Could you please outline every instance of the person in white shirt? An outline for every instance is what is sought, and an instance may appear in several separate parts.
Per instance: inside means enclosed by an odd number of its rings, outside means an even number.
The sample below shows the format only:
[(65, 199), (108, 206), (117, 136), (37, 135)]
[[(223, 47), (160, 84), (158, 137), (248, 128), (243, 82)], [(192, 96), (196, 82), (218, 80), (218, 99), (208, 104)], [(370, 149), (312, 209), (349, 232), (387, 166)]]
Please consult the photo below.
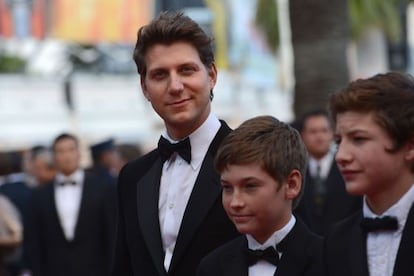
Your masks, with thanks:
[(414, 125), (414, 78), (407, 74), (392, 72), (356, 80), (330, 97), (330, 109), (336, 124), (335, 138), (337, 143), (336, 161), (345, 181), (347, 193), (364, 196), (363, 209), (333, 227), (326, 237), (325, 255), (328, 275), (341, 276), (375, 276), (400, 276), (413, 274), (412, 253), (414, 249)]
[(115, 257), (112, 275), (142, 275), (149, 276), (166, 275), (173, 276), (195, 275), (196, 269), (202, 257), (218, 246), (238, 235), (237, 231), (224, 212), (220, 198), (221, 188), (218, 175), (213, 166), (213, 159), (219, 144), (231, 130), (225, 122), (218, 119), (211, 111), (211, 103), (217, 78), (217, 71), (214, 61), (212, 40), (195, 21), (180, 12), (162, 12), (147, 25), (140, 28), (134, 53), (143, 94), (164, 123), (165, 129), (159, 140), (157, 148), (124, 166), (119, 175), (118, 182), (118, 227)]
[(255, 276), (318, 276), (323, 274), (322, 238), (311, 232), (301, 220), (292, 215), (292, 211), (296, 206), (302, 193), (303, 175), (305, 171), (307, 160), (307, 152), (298, 132), (288, 125), (270, 116), (259, 116), (246, 121), (227, 136), (220, 146), (215, 161), (215, 166), (221, 175), (221, 184), (223, 188), (222, 201), (227, 214), (239, 231), (244, 235), (229, 242), (218, 248), (205, 257), (200, 264), (197, 276), (219, 275), (224, 276), (244, 275)]
[(80, 154), (79, 143), (76, 137), (70, 134), (64, 133), (55, 138), (52, 148), (57, 174), (53, 181), (38, 188), (33, 193), (30, 208), (28, 234), (27, 232), (30, 265), (34, 276), (50, 276), (58, 275), (67, 276), (108, 275), (115, 234), (115, 185), (109, 182), (105, 182), (93, 175), (88, 175), (80, 165)]

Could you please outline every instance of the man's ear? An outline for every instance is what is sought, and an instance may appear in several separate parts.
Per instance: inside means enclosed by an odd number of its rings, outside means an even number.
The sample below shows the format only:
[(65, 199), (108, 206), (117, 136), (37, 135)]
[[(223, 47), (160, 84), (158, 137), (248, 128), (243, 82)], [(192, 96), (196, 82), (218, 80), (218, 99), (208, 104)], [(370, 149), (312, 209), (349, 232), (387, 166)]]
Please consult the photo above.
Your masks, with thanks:
[(140, 81), (141, 89), (145, 98), (149, 101), (150, 101), (150, 98), (146, 88), (145, 80), (143, 79), (146, 77), (141, 76)]
[(285, 197), (288, 199), (292, 200), (294, 199), (300, 194), (302, 186), (302, 176), (299, 170), (293, 169), (287, 178), (286, 183)]

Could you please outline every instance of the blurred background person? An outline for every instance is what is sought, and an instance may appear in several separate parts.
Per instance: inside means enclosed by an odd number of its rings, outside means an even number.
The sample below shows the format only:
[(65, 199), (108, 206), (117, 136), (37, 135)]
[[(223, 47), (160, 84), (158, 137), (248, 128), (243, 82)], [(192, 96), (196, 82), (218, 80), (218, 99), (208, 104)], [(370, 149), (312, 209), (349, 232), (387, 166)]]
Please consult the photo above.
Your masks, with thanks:
[(88, 170), (104, 181), (108, 181), (114, 183), (116, 182), (116, 152), (114, 143), (114, 139), (109, 139), (96, 144), (95, 144), (90, 147), (92, 158), (92, 167)]
[(362, 198), (349, 195), (346, 191), (344, 181), (339, 171), (334, 159), (335, 153), (333, 146), (334, 138), (332, 126), (327, 112), (322, 109), (314, 109), (304, 114), (296, 125), (298, 127), (305, 145), (309, 153), (309, 160), (305, 180), (305, 184), (304, 193), (300, 203), (297, 208), (295, 213), (304, 220), (307, 225), (317, 234), (324, 235), (329, 226), (353, 213), (362, 207)]
[(38, 186), (42, 186), (48, 183), (52, 182), (56, 175), (56, 170), (53, 158), (52, 152), (47, 148), (42, 149), (32, 153), (32, 172), (35, 180)]
[(20, 253), (19, 250), (22, 240), (23, 232), (23, 228), (19, 212), (10, 200), (5, 196), (0, 194), (0, 276), (8, 276), (17, 275), (15, 271), (11, 269), (10, 264), (15, 264), (19, 258)]
[(115, 184), (104, 182), (96, 176), (85, 172), (80, 165), (81, 156), (78, 139), (73, 135), (65, 133), (55, 138), (52, 148), (57, 173), (53, 182), (40, 187), (33, 192), (30, 208), (30, 230), (27, 234), (29, 251), (29, 258), (32, 270), (33, 276), (74, 276), (107, 275), (109, 270), (110, 261), (113, 245), (115, 225)]
[[(25, 151), (10, 151), (2, 153), (2, 160), (0, 166), (0, 175), (3, 175), (3, 183), (0, 187), (0, 194), (4, 195), (17, 209), (21, 217), (21, 224), (26, 225), (28, 218), (29, 201), (32, 191), (32, 187), (28, 185), (29, 173), (25, 170), (24, 159)], [(7, 265), (8, 273), (11, 275), (19, 275), (27, 266), (27, 262), (25, 258), (25, 244), (23, 243), (18, 249), (12, 259), (8, 260)]]
[(123, 166), (128, 162), (138, 158), (139, 157), (143, 155), (143, 151), (139, 145), (135, 144), (127, 143), (122, 143), (124, 144), (119, 144), (115, 146), (116, 152), (116, 175), (118, 175)]

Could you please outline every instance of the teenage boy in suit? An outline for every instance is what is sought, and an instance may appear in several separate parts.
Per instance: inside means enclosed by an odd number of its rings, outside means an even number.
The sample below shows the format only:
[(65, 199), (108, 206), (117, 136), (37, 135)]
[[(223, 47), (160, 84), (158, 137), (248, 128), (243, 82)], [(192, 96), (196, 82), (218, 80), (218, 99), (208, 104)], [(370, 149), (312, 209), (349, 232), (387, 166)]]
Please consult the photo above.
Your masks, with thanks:
[(164, 122), (165, 130), (158, 143), (158, 148), (124, 166), (120, 173), (118, 181), (118, 226), (113, 275), (143, 275), (147, 276), (164, 275), (195, 275), (197, 267), (202, 257), (220, 245), (237, 236), (237, 231), (224, 212), (220, 199), (221, 191), (219, 176), (214, 169), (213, 160), (218, 146), (224, 137), (231, 131), (225, 122), (219, 120), (211, 111), (211, 102), (217, 77), (211, 40), (197, 23), (181, 13), (166, 12), (162, 13), (147, 25), (140, 28), (134, 55), (140, 77), (142, 92)]
[(274, 275), (282, 276), (307, 275), (321, 275), (323, 267), (322, 262), (322, 239), (307, 228), (304, 223), (292, 216), (292, 210), (297, 204), (302, 192), (303, 176), (305, 172), (307, 160), (307, 152), (298, 132), (288, 125), (270, 116), (259, 116), (243, 123), (224, 140), (219, 149), (215, 161), (216, 168), (221, 173), (221, 183), (223, 188), (222, 201), (227, 214), (233, 222), (240, 233), (245, 234), (220, 247), (203, 259), (199, 267), (198, 275), (229, 275), (261, 276)]
[(302, 115), (300, 122), (299, 132), (309, 154), (309, 158), (305, 178), (304, 194), (298, 206), (295, 211), (295, 215), (301, 218), (313, 232), (323, 236), (329, 228), (335, 223), (351, 215), (362, 207), (362, 197), (352, 196), (347, 193), (345, 187), (345, 183), (335, 161), (335, 152), (332, 147), (334, 140), (333, 129), (328, 112), (324, 109), (315, 109), (307, 112)]
[(34, 190), (30, 204), (29, 223), (24, 237), (27, 238), (28, 254), (33, 276), (76, 276), (109, 275), (110, 263), (112, 254), (115, 228), (115, 185), (88, 174), (80, 165), (80, 151), (78, 139), (71, 134), (65, 133), (55, 138), (52, 148), (57, 173), (55, 179), (51, 182)]
[(343, 276), (386, 275), (413, 275), (412, 253), (414, 249), (414, 187), (414, 79), (408, 75), (392, 72), (385, 74), (379, 74), (367, 79), (360, 79), (352, 82), (342, 90), (330, 96), (330, 109), (336, 125), (336, 135), (337, 147), (336, 161), (345, 180), (348, 193), (355, 195), (364, 195), (363, 209), (336, 225), (327, 235), (325, 249), (327, 275)]

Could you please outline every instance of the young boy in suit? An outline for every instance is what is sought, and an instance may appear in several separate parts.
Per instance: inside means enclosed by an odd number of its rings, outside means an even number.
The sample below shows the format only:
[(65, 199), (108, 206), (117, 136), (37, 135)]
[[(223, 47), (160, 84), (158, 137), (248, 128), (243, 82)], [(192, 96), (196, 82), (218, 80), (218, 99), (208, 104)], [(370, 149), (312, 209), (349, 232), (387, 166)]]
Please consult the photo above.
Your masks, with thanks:
[(353, 195), (364, 195), (363, 209), (333, 227), (327, 236), (325, 248), (327, 275), (343, 276), (386, 275), (413, 275), (412, 254), (414, 247), (414, 187), (414, 79), (408, 75), (393, 72), (385, 74), (379, 74), (367, 79), (356, 80), (330, 98), (330, 109), (336, 125), (336, 134), (337, 148), (336, 161), (346, 183), (347, 192)]
[(198, 275), (247, 275), (251, 276), (256, 275), (264, 276), (269, 275), (321, 275), (323, 267), (322, 262), (322, 251), (323, 243), (321, 238), (314, 234), (300, 221), (292, 215), (292, 210), (297, 204), (302, 192), (303, 176), (306, 170), (307, 152), (298, 132), (288, 125), (270, 116), (259, 116), (245, 122), (225, 138), (219, 149), (215, 161), (215, 165), (221, 176), (223, 208), (238, 230), (243, 235), (218, 248), (204, 258), (199, 266)]

